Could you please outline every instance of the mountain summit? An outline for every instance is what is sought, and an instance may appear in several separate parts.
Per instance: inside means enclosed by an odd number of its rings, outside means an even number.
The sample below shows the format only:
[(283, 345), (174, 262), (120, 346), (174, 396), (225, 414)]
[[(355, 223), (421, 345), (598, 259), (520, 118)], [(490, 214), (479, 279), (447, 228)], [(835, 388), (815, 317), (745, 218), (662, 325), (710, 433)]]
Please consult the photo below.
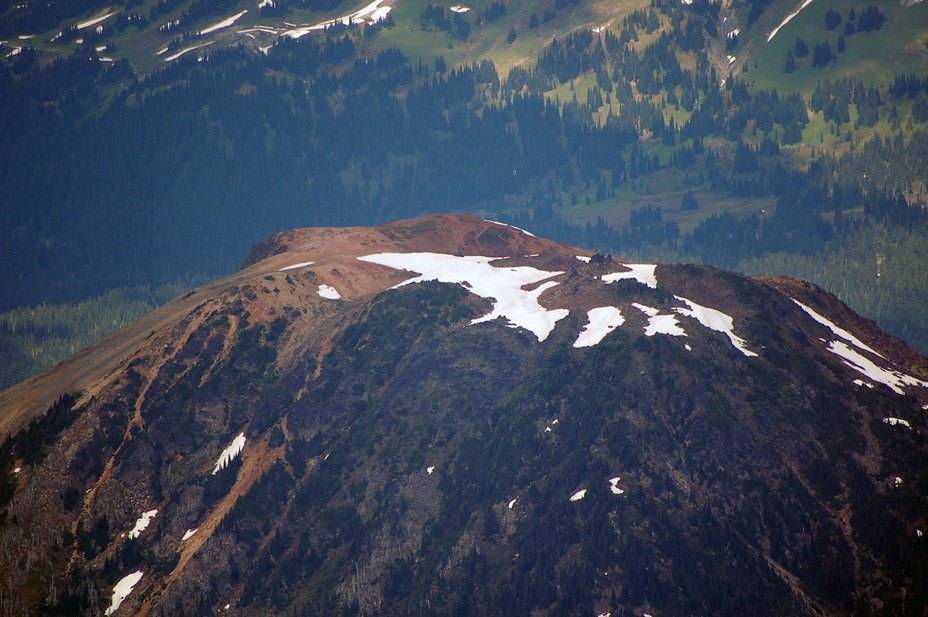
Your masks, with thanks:
[(928, 417), (928, 361), (818, 288), (795, 280), (748, 277), (703, 266), (629, 263), (538, 238), (520, 229), (467, 216), (438, 215), (366, 228), (300, 229), (276, 234), (254, 247), (238, 273), (185, 295), (48, 372), (0, 393), (0, 429), (10, 436), (0, 451), (2, 523), (0, 599), (4, 614), (181, 615), (437, 614), (574, 615), (921, 615), (928, 604)]

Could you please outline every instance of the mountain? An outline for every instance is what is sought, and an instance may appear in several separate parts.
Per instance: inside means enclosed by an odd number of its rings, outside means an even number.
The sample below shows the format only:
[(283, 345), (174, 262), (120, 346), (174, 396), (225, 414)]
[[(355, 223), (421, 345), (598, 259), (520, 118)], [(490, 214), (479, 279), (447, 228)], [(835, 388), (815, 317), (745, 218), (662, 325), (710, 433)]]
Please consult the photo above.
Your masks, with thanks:
[(221, 615), (484, 615), (923, 615), (928, 602), (928, 361), (821, 289), (794, 279), (746, 276), (705, 266), (631, 263), (543, 239), (511, 226), (462, 215), (436, 215), (372, 227), (300, 229), (274, 234), (253, 248), (238, 273), (188, 293), (47, 372), (0, 393), (2, 448), (0, 598), (3, 614)]
[(367, 2), (307, 0), (175, 0), (79, 1), (19, 0), (0, 4), (0, 293), (0, 387), (8, 387), (47, 368), (176, 294), (167, 290), (231, 274), (248, 248), (275, 231), (297, 227), (372, 225), (440, 212), (468, 213), (514, 224), (559, 242), (642, 261), (701, 263), (753, 274), (787, 275), (816, 283), (924, 354), (928, 352), (928, 278), (920, 275), (928, 258), (925, 159), (928, 140), (927, 3), (797, 2), (781, 0), (726, 3), (668, 0), (490, 0), (448, 5), (422, 0)]

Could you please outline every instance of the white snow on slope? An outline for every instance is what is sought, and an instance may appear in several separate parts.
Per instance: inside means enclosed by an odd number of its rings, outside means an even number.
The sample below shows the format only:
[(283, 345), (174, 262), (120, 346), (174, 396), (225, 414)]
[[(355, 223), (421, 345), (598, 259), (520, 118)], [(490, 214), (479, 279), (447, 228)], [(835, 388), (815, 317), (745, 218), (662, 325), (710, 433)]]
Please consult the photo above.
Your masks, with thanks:
[(86, 21), (78, 23), (76, 27), (78, 30), (85, 29), (92, 26), (96, 25), (104, 21), (110, 17), (115, 13), (111, 12), (103, 16)]
[(454, 5), (456, 6), (451, 6), (449, 10), (456, 13), (465, 13), (470, 11), (471, 9), (467, 7), (458, 5)]
[(649, 318), (649, 322), (645, 329), (646, 336), (653, 336), (660, 333), (675, 336), (686, 336), (685, 332), (678, 323), (675, 315), (660, 315), (658, 309), (637, 303), (632, 303), (633, 306), (646, 314)]
[(508, 504), (508, 509), (510, 509), (511, 510), (515, 504), (517, 500), (517, 498), (513, 498)]
[(434, 472), (435, 466), (428, 466), (426, 470), (428, 475), (430, 475)]
[(911, 424), (907, 420), (899, 418), (893, 417), (887, 417), (883, 418), (883, 422), (888, 424), (894, 426), (900, 425), (911, 429)]
[(337, 23), (349, 26), (353, 24), (358, 24), (365, 23), (368, 17), (374, 20), (375, 15), (377, 20), (383, 18), (390, 12), (390, 7), (379, 7), (383, 0), (376, 0), (355, 13), (334, 19), (329, 20), (312, 25), (305, 25), (288, 30), (283, 32), (282, 35), (296, 39), (300, 38), (313, 31), (321, 30), (333, 26)]
[(571, 495), (569, 499), (571, 502), (575, 502), (581, 500), (585, 497), (587, 491), (586, 489), (582, 489)]
[(687, 304), (690, 309), (677, 308), (673, 310), (679, 314), (697, 319), (702, 325), (712, 330), (723, 333), (729, 338), (733, 346), (746, 356), (755, 358), (758, 354), (747, 349), (747, 342), (733, 333), (733, 318), (720, 311), (700, 305), (686, 298), (674, 296), (679, 300)]
[(618, 489), (618, 483), (621, 479), (621, 477), (616, 477), (609, 479), (610, 489), (612, 493), (616, 495), (620, 495), (626, 492), (622, 489)]
[(143, 513), (136, 523), (134, 527), (128, 534), (128, 539), (135, 539), (139, 537), (142, 531), (143, 531), (147, 528), (151, 521), (157, 514), (158, 510), (154, 509)]
[(872, 380), (886, 385), (899, 395), (903, 394), (902, 385), (916, 385), (928, 388), (928, 382), (920, 380), (908, 375), (877, 366), (873, 361), (852, 349), (846, 343), (839, 341), (832, 341), (829, 346), (829, 351), (843, 358), (846, 365), (861, 373)]
[(303, 262), (291, 265), (280, 269), (281, 272), (286, 271), (297, 269), (309, 266), (315, 264), (312, 260), (307, 262)]
[(248, 11), (246, 9), (233, 16), (215, 24), (201, 31), (200, 34), (203, 35), (209, 34), (232, 25)]
[(615, 329), (623, 324), (625, 320), (619, 309), (615, 307), (608, 306), (595, 308), (588, 311), (588, 322), (572, 346), (578, 348), (594, 346), (601, 342), (603, 338)]
[(189, 47), (182, 50), (172, 55), (165, 58), (163, 62), (170, 62), (189, 52), (212, 44), (212, 41), (198, 45)]
[(341, 298), (340, 294), (335, 288), (328, 285), (319, 285), (317, 294), (321, 297), (326, 299), (337, 300)]
[(535, 235), (521, 228), (509, 224), (487, 219), (483, 219), (487, 222), (498, 225), (512, 228), (522, 233), (531, 237), (536, 237)]
[(804, 0), (800, 7), (793, 12), (788, 15), (784, 19), (769, 35), (766, 42), (770, 42), (778, 32), (783, 27), (796, 16), (814, 0)]
[(576, 258), (577, 259), (585, 263), (590, 263), (591, 259), (591, 258), (587, 256), (577, 255)]
[(212, 473), (214, 475), (219, 471), (224, 468), (241, 452), (244, 447), (246, 440), (244, 433), (240, 433), (229, 446), (224, 449), (216, 463)]
[(841, 328), (823, 316), (819, 314), (812, 309), (794, 299), (793, 301), (817, 322), (827, 327), (837, 336), (851, 343), (858, 348), (885, 359), (885, 357), (862, 342), (849, 332)]
[(198, 526), (197, 528), (189, 529), (185, 532), (181, 539), (182, 542), (185, 541), (190, 538), (198, 531)]
[(601, 277), (604, 282), (610, 283), (625, 279), (633, 279), (651, 288), (657, 288), (657, 282), (655, 274), (656, 264), (622, 264), (631, 271), (611, 273)]
[(103, 614), (108, 616), (115, 612), (130, 593), (134, 587), (141, 579), (143, 575), (143, 571), (136, 571), (124, 577), (115, 584), (111, 605)]
[(505, 317), (512, 327), (521, 327), (533, 332), (540, 342), (545, 340), (558, 321), (570, 314), (567, 309), (548, 310), (538, 304), (538, 298), (548, 288), (558, 284), (554, 281), (548, 281), (529, 291), (524, 290), (523, 286), (534, 284), (563, 273), (556, 271), (545, 271), (526, 266), (496, 268), (489, 264), (498, 258), (478, 256), (458, 256), (425, 252), (419, 253), (382, 253), (357, 258), (359, 260), (420, 273), (395, 287), (432, 280), (441, 282), (462, 284), (472, 293), (494, 301), (493, 309), (488, 315), (472, 320), (472, 324), (493, 320), (499, 317)]

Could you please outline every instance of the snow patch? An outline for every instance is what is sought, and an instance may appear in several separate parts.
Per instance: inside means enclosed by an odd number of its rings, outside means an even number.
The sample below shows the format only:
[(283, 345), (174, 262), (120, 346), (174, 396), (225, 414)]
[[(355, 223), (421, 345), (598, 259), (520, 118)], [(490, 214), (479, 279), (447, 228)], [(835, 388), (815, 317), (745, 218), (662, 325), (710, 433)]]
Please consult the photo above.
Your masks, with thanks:
[(595, 308), (588, 311), (588, 322), (572, 346), (578, 348), (594, 346), (599, 343), (610, 333), (616, 328), (622, 325), (625, 320), (619, 309), (615, 307), (608, 306)]
[(817, 322), (827, 327), (837, 336), (851, 343), (856, 347), (880, 357), (886, 359), (885, 357), (862, 342), (849, 332), (841, 328), (823, 316), (819, 314), (812, 309), (794, 299), (793, 301)]
[(513, 498), (508, 504), (508, 509), (512, 510), (513, 507), (517, 500), (517, 498)]
[(860, 379), (856, 379), (852, 382), (856, 385), (862, 387), (866, 387), (872, 389), (873, 385)]
[(189, 529), (185, 532), (181, 539), (181, 542), (185, 541), (190, 538), (198, 531), (198, 526), (197, 528)]
[(883, 422), (892, 426), (903, 426), (907, 428), (911, 429), (911, 424), (907, 420), (894, 417), (887, 417), (883, 418)]
[(499, 317), (506, 317), (511, 327), (522, 327), (532, 332), (539, 341), (544, 341), (553, 329), (557, 321), (569, 315), (568, 309), (546, 309), (538, 303), (538, 298), (546, 290), (558, 284), (554, 281), (547, 281), (529, 292), (522, 287), (537, 283), (563, 273), (558, 271), (545, 271), (526, 266), (497, 268), (489, 264), (498, 258), (477, 256), (456, 257), (451, 254), (424, 253), (382, 253), (357, 258), (359, 260), (420, 273), (394, 287), (434, 280), (440, 282), (461, 284), (474, 294), (495, 301), (492, 311), (482, 317), (472, 320), (471, 324), (491, 321)]
[(233, 16), (215, 24), (201, 31), (200, 34), (205, 35), (233, 25), (236, 21), (249, 11), (246, 9)]
[(104, 16), (78, 23), (76, 27), (79, 30), (88, 28), (98, 24), (106, 20), (114, 14), (114, 12), (110, 12)]
[(616, 495), (620, 495), (626, 492), (622, 489), (618, 489), (618, 483), (621, 479), (621, 477), (615, 477), (608, 480), (610, 487), (611, 492)]
[(576, 256), (576, 260), (577, 259), (585, 263), (590, 263), (591, 259), (591, 257), (579, 255)]
[(246, 440), (243, 431), (233, 440), (231, 444), (224, 449), (216, 463), (212, 473), (214, 475), (224, 468), (241, 452), (244, 447)]
[(503, 226), (509, 227), (521, 232), (522, 233), (531, 237), (536, 237), (535, 235), (521, 228), (508, 224), (492, 220), (484, 219), (486, 223), (487, 222), (498, 225)]
[(449, 10), (455, 13), (466, 13), (470, 11), (471, 9), (467, 7), (458, 5), (454, 5), (456, 6), (451, 6)]
[(428, 466), (426, 470), (429, 475), (430, 475), (434, 472), (435, 466)]
[(370, 17), (374, 22), (384, 18), (390, 11), (391, 7), (379, 7), (384, 0), (375, 0), (375, 1), (356, 12), (349, 15), (311, 25), (305, 25), (298, 27), (291, 25), (292, 29), (283, 32), (282, 34), (291, 38), (298, 39), (313, 31), (323, 30), (337, 24), (342, 24), (348, 26), (366, 23), (366, 18)]
[(189, 47), (182, 50), (172, 55), (165, 58), (163, 62), (170, 62), (189, 52), (212, 44), (212, 41), (198, 45)]
[(899, 486), (903, 484), (903, 480), (901, 477), (897, 476), (894, 479), (894, 486)]
[(733, 64), (736, 60), (736, 57), (731, 55), (728, 55), (727, 57), (729, 65)]
[(902, 385), (916, 385), (928, 388), (928, 382), (920, 380), (908, 375), (877, 366), (873, 361), (852, 349), (846, 343), (839, 341), (832, 341), (829, 346), (829, 351), (843, 358), (847, 366), (861, 373), (871, 380), (884, 384), (898, 394), (903, 395)]
[(315, 263), (312, 261), (306, 261), (308, 262), (303, 262), (291, 265), (280, 269), (281, 272), (286, 271), (297, 269), (309, 266)]
[(21, 471), (21, 467), (18, 467), (18, 466), (14, 468), (13, 473), (15, 474), (19, 474)]
[(769, 35), (767, 39), (768, 44), (771, 41), (781, 28), (782, 28), (812, 2), (814, 0), (804, 0), (800, 7), (793, 12), (788, 15), (784, 19)]
[(318, 295), (325, 299), (336, 300), (341, 299), (339, 292), (333, 287), (324, 284), (318, 286)]
[(655, 274), (656, 264), (622, 264), (630, 270), (626, 272), (618, 272), (604, 275), (601, 277), (604, 282), (611, 283), (625, 279), (633, 279), (651, 288), (657, 288), (657, 282)]
[(116, 583), (113, 590), (113, 594), (110, 607), (103, 614), (108, 616), (117, 610), (125, 599), (131, 592), (135, 586), (141, 579), (143, 575), (143, 571), (136, 571), (124, 577)]
[(144, 531), (148, 526), (153, 518), (157, 515), (158, 511), (157, 509), (153, 509), (142, 514), (135, 524), (134, 528), (128, 533), (129, 539), (135, 539), (139, 537), (142, 531)]
[(585, 496), (588, 490), (582, 489), (570, 496), (569, 500), (572, 502), (581, 501)]
[(686, 333), (678, 323), (675, 315), (660, 315), (659, 310), (648, 306), (637, 303), (631, 303), (634, 307), (640, 310), (648, 316), (649, 320), (648, 324), (645, 328), (645, 335), (649, 336), (653, 336), (660, 333), (675, 336), (686, 336)]
[(702, 325), (714, 331), (724, 333), (729, 339), (734, 347), (746, 356), (755, 358), (758, 354), (747, 349), (747, 342), (733, 333), (733, 318), (721, 311), (700, 305), (686, 298), (674, 296), (679, 300), (687, 304), (690, 308), (673, 308), (678, 314), (694, 318)]

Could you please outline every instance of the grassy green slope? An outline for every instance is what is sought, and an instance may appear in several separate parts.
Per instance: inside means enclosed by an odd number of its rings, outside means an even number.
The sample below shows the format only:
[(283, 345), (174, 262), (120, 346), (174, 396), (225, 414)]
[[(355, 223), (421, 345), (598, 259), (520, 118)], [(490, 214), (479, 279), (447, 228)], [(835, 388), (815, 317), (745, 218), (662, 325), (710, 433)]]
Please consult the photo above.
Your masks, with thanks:
[[(928, 4), (923, 2), (909, 6), (896, 2), (867, 2), (859, 0), (836, 0), (832, 2), (817, 0), (806, 7), (767, 43), (767, 38), (783, 18), (784, 10), (770, 11), (750, 31), (741, 35), (734, 55), (748, 54), (743, 60), (750, 70), (742, 76), (761, 88), (791, 89), (810, 94), (821, 79), (858, 78), (869, 84), (885, 86), (894, 75), (923, 71), (928, 64)], [(797, 70), (789, 76), (783, 72), (788, 50), (793, 49), (797, 38), (804, 39), (811, 51), (815, 43), (826, 40), (834, 51), (837, 47), (838, 38), (842, 35), (851, 9), (859, 16), (866, 7), (876, 4), (887, 19), (880, 31), (855, 34), (846, 38), (847, 51), (838, 55), (838, 61), (825, 68), (812, 68), (811, 55), (797, 61)], [(825, 26), (825, 16), (829, 8), (841, 13), (842, 21), (834, 30), (828, 31)]]

